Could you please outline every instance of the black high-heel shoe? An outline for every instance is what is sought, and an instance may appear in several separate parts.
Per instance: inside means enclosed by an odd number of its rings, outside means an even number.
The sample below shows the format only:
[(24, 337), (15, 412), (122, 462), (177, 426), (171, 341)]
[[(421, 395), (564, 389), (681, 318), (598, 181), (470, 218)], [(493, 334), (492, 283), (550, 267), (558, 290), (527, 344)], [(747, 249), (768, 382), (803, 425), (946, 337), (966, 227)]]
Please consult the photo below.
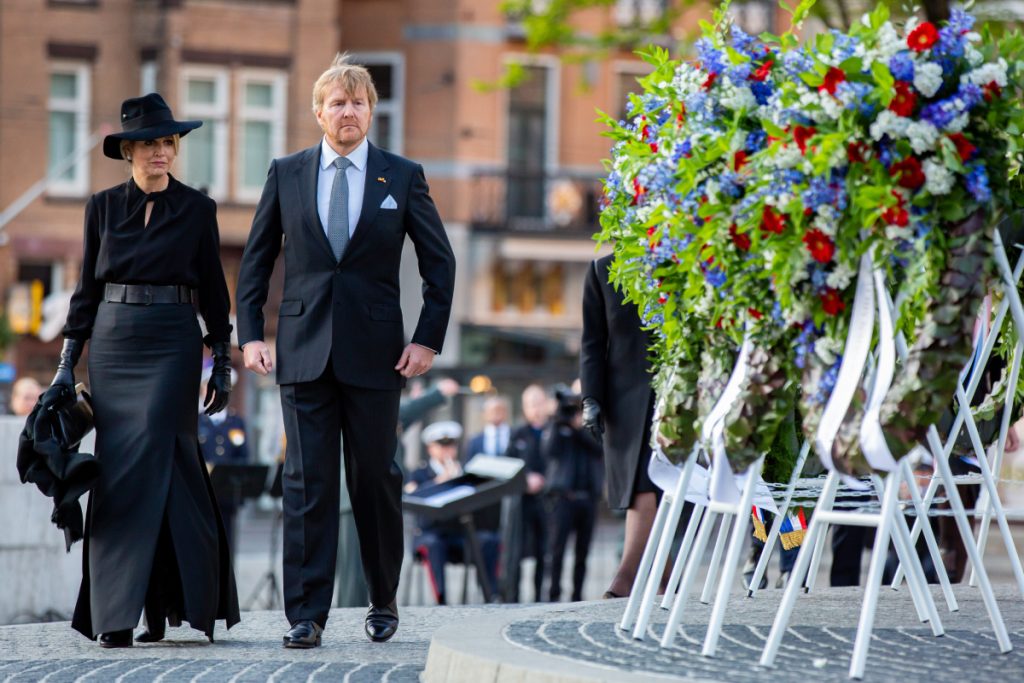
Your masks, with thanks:
[(100, 634), (98, 641), (100, 647), (107, 648), (123, 648), (132, 646), (132, 629), (126, 629)]

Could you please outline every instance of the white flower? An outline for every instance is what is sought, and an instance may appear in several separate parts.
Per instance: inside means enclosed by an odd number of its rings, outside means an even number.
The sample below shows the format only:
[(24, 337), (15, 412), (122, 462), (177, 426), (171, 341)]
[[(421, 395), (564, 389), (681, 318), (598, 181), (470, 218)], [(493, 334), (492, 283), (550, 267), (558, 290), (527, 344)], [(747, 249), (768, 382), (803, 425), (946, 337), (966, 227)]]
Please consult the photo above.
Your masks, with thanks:
[(972, 46), (969, 46), (966, 51), (966, 59), (971, 66), (976, 68), (982, 64), (984, 60), (982, 53)]
[(942, 85), (942, 68), (939, 64), (928, 62), (927, 63), (915, 65), (913, 84), (924, 96), (930, 98), (939, 90)]
[(718, 182), (714, 180), (709, 180), (705, 186), (704, 192), (708, 199), (708, 203), (717, 204), (718, 202), (718, 194), (720, 190), (720, 186)]
[(961, 77), (961, 83), (969, 82), (979, 86), (985, 86), (994, 81), (1001, 88), (1006, 87), (1007, 83), (1007, 63), (1001, 57), (997, 63), (987, 63)]
[(809, 309), (806, 303), (797, 299), (790, 307), (783, 310), (783, 317), (787, 325), (802, 324), (810, 315)]
[(826, 285), (832, 288), (841, 290), (846, 288), (852, 280), (855, 273), (854, 269), (843, 263), (839, 263), (833, 272), (829, 274), (826, 280)]
[(757, 101), (749, 87), (743, 86), (737, 87), (728, 82), (723, 88), (720, 100), (721, 105), (726, 108), (735, 111), (751, 110), (757, 107)]
[(870, 126), (870, 136), (876, 141), (880, 141), (886, 134), (891, 138), (905, 137), (907, 128), (912, 121), (908, 118), (899, 116), (890, 110), (886, 109), (881, 112), (876, 119)]
[(955, 118), (946, 126), (945, 130), (951, 133), (956, 133), (961, 132), (966, 126), (969, 121), (969, 115), (965, 113)]
[(877, 33), (876, 51), (879, 57), (886, 60), (898, 52), (906, 48), (906, 44), (905, 40), (901, 39), (897, 32), (891, 23), (887, 21), (882, 26)]
[(820, 100), (822, 111), (833, 119), (838, 119), (843, 111), (843, 108), (840, 102), (835, 98), (827, 93), (822, 93)]
[(831, 217), (824, 216), (819, 214), (815, 216), (812, 222), (812, 226), (827, 235), (831, 237), (835, 235), (837, 231), (837, 226), (835, 220)]
[(843, 350), (844, 344), (843, 340), (827, 336), (823, 336), (816, 341), (814, 345), (815, 354), (827, 365), (831, 366), (837, 359), (838, 354)]
[(906, 134), (915, 153), (920, 154), (933, 150), (939, 134), (935, 126), (925, 121), (915, 121), (907, 125)]
[(780, 169), (791, 168), (797, 166), (803, 161), (803, 157), (798, 147), (794, 144), (784, 144), (778, 148), (777, 152), (766, 161)]
[(941, 195), (949, 193), (953, 186), (955, 179), (952, 173), (943, 165), (932, 159), (924, 160), (923, 169), (926, 179), (924, 187), (925, 191), (933, 195)]

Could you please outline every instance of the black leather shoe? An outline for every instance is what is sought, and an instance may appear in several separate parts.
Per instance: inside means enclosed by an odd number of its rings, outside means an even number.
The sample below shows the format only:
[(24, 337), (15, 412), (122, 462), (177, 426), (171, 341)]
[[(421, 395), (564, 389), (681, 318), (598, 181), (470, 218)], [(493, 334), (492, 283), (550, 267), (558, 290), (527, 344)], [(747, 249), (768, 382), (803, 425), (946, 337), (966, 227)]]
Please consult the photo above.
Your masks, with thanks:
[(285, 635), (283, 639), (284, 648), (299, 649), (306, 649), (319, 647), (321, 643), (321, 635), (323, 631), (322, 627), (312, 620), (304, 620), (295, 623)]
[(98, 641), (100, 646), (104, 648), (123, 648), (132, 646), (132, 629), (126, 629), (124, 630), (116, 631), (100, 634)]
[(150, 643), (162, 641), (165, 636), (166, 622), (162, 620), (152, 625), (147, 624), (146, 628), (141, 632), (135, 636), (135, 641), (141, 643)]
[(384, 607), (378, 607), (372, 604), (369, 607), (365, 622), (365, 631), (370, 640), (374, 642), (384, 642), (390, 639), (398, 629), (399, 619), (396, 601), (394, 599), (390, 604)]

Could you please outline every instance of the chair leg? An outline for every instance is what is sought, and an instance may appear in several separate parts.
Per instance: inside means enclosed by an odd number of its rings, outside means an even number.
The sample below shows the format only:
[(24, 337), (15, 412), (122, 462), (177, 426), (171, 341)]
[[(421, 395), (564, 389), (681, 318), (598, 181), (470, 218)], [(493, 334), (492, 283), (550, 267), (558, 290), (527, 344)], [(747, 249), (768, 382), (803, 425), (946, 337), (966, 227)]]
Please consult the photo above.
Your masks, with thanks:
[(684, 574), (672, 608), (660, 643), (662, 647), (670, 647), (674, 640), (676, 631), (681, 623), (689, 593), (703, 560), (707, 545), (718, 514), (708, 509), (703, 514), (694, 547), (689, 556)]
[[(921, 526), (924, 531), (927, 546), (947, 604), (949, 611), (953, 612), (958, 611), (958, 603), (952, 590), (949, 578), (933, 531), (930, 524), (926, 523)], [(901, 463), (904, 478), (908, 485), (914, 506), (917, 519), (927, 520), (927, 515), (909, 462), (905, 458)], [(911, 547), (915, 547), (915, 542), (911, 536), (909, 540)]]
[(700, 520), (704, 513), (705, 507), (699, 504), (694, 506), (675, 561), (672, 566), (672, 570), (661, 605), (661, 609), (670, 609), (680, 582), (697, 529), (700, 524)]
[(714, 590), (714, 586), (718, 577), (718, 572), (721, 565), (721, 559), (727, 542), (729, 530), (729, 515), (722, 515), (718, 533), (712, 555), (702, 592), (700, 598), (701, 604), (710, 604)]
[(659, 503), (654, 521), (634, 579), (634, 584), (629, 597), (622, 617), (619, 624), (621, 630), (630, 630), (634, 625), (650, 575), (655, 554), (660, 543), (671, 504), (670, 496), (664, 495)]

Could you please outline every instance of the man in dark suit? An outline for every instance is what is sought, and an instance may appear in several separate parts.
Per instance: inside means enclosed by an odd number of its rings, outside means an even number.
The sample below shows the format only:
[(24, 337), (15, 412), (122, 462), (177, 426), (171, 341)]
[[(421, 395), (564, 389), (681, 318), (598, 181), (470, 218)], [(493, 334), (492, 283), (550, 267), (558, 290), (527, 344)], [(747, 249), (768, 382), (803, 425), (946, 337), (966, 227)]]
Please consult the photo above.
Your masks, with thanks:
[[(247, 368), (265, 376), (275, 367), (264, 337), (264, 308), (275, 259), (283, 248), (285, 280), (277, 333), (277, 378), (281, 393), (287, 443), (283, 482), (285, 612), (291, 626), (283, 641), (286, 647), (305, 648), (318, 646), (331, 603), (338, 536), (340, 433), (344, 434), (344, 461), (370, 600), (365, 629), (371, 641), (388, 641), (398, 627), (396, 597), (403, 552), (400, 469), (394, 463), (400, 392), (407, 378), (425, 373), (442, 347), (450, 312), (454, 283), (454, 257), (420, 165), (372, 146), (366, 139), (377, 97), (368, 71), (339, 57), (314, 85), (314, 111), (325, 137), (315, 146), (272, 162), (241, 263), (237, 294), (239, 340)], [(400, 256), (407, 235), (414, 246), (423, 283), (423, 305), (411, 343), (405, 344), (399, 285)]]

